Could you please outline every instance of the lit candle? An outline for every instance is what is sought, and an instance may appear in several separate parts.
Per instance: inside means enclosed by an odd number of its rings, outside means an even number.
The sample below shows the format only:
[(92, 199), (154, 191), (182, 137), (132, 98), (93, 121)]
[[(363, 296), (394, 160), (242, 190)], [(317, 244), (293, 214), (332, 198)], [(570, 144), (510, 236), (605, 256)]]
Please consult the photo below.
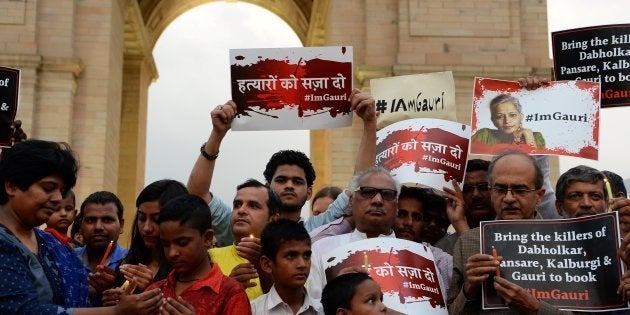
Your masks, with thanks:
[(254, 238), (254, 235), (252, 234), (249, 235), (250, 238)]
[(612, 212), (612, 197), (613, 199), (612, 191), (610, 183), (607, 178), (604, 178), (605, 186), (607, 191), (608, 197), (608, 212)]
[(106, 260), (110, 253), (112, 249), (113, 245), (113, 240), (111, 240), (106, 250), (102, 259), (99, 264), (99, 266), (103, 266), (105, 264)]
[[(495, 261), (498, 261), (498, 254), (496, 248), (495, 249), (493, 245), (492, 249), (493, 257)], [(500, 276), (500, 270), (498, 266), (496, 269), (496, 276)]]
[(126, 292), (126, 290), (128, 287), (130, 283), (129, 280), (127, 280), (120, 286), (120, 290), (124, 292)]

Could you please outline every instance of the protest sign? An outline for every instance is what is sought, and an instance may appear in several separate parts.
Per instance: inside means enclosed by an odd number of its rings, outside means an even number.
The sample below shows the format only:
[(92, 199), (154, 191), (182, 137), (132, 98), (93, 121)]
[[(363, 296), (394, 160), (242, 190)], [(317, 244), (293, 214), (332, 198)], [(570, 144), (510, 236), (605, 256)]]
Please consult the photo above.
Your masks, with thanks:
[(427, 246), (414, 242), (393, 238), (379, 237), (353, 242), (330, 251), (321, 257), (327, 280), (335, 277), (341, 269), (352, 266), (361, 266), (368, 269), (370, 275), (380, 286), (383, 293), (383, 303), (390, 309), (406, 314), (448, 314), (441, 278), (435, 264), (432, 252)]
[(619, 25), (607, 25), (587, 27), (560, 31), (552, 33), (552, 41), (554, 65), (554, 72), (556, 80), (584, 80), (601, 83), (601, 107), (624, 106), (630, 105), (630, 24), (621, 24)]
[(351, 126), (352, 116), (349, 99), (352, 88), (352, 64), (353, 52), (352, 47), (336, 47), (273, 48), (265, 49), (230, 49), (232, 98), (237, 105), (237, 114), (232, 124), (232, 130), (321, 129)]
[(483, 78), (475, 78), (472, 117), (471, 154), (495, 154), (508, 148), (517, 149), (530, 154), (573, 156), (598, 160), (599, 132), (600, 87), (599, 83), (583, 81), (554, 81), (533, 90), (528, 90), (520, 86), (518, 82), (505, 81)]
[(15, 119), (18, 104), (19, 90), (20, 70), (11, 68), (0, 67), (0, 147), (6, 147), (11, 145), (11, 138), (14, 130), (11, 127)]
[(455, 85), (451, 71), (433, 73), (409, 75), (374, 79), (370, 80), (371, 93), (376, 103), (376, 109), (380, 114), (377, 121), (377, 128), (381, 129), (395, 122), (415, 118), (435, 118), (456, 121)]
[[(617, 212), (572, 219), (548, 220), (517, 220), (480, 222), (481, 252), (493, 255), (493, 247), (498, 255), (503, 257), (499, 268), (501, 277), (520, 286), (539, 300), (545, 301), (558, 308), (567, 310), (596, 311), (628, 308), (627, 304), (617, 292), (623, 270), (618, 254), (619, 240), (618, 219)], [(499, 296), (493, 286), (493, 276), (483, 284), (483, 309), (506, 308), (505, 303)]]
[(400, 183), (416, 183), (442, 191), (444, 186), (452, 187), (450, 182), (452, 178), (462, 185), (468, 153), (470, 133), (470, 127), (456, 122), (438, 119), (418, 118), (405, 120), (392, 124), (377, 132), (376, 165), (386, 168)]

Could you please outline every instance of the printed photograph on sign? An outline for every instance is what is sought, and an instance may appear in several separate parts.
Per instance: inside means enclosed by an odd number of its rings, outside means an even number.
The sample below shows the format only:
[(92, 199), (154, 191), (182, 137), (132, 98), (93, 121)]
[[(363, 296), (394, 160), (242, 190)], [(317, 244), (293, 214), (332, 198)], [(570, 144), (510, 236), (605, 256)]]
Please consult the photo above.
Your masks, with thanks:
[(324, 129), (351, 126), (352, 114), (348, 98), (352, 89), (352, 65), (353, 51), (351, 46), (337, 47), (272, 48), (264, 49), (230, 49), (231, 82), (232, 98), (237, 105), (237, 115), (232, 124), (232, 130), (280, 130), (303, 129)]
[[(481, 253), (502, 257), (497, 273), (500, 277), (519, 286), (539, 300), (544, 301), (559, 309), (579, 311), (606, 311), (628, 309), (628, 304), (617, 291), (623, 272), (623, 265), (619, 257), (620, 236), (617, 212), (570, 219), (548, 220), (511, 220), (485, 221), (480, 223)], [(498, 309), (507, 308), (505, 301), (494, 288), (494, 277), (489, 277), (482, 287), (482, 309)]]
[(472, 106), (472, 133), (470, 154), (496, 154), (508, 148), (517, 149), (530, 154), (573, 156), (597, 160), (599, 148), (599, 129), (600, 87), (599, 83), (583, 81), (555, 81), (534, 90), (527, 90), (521, 87), (518, 82), (497, 80), (485, 78), (475, 78)]
[(420, 118), (435, 118), (456, 121), (455, 88), (452, 71), (399, 76), (375, 79), (370, 80), (371, 93), (376, 103), (376, 110), (380, 113), (377, 122), (377, 128), (381, 129), (393, 123), (407, 119)]
[(389, 309), (404, 314), (448, 314), (445, 300), (446, 294), (442, 278), (435, 264), (432, 252), (428, 247), (418, 243), (394, 238), (379, 237), (353, 242), (344, 246), (334, 249), (322, 256), (323, 266), (328, 280), (336, 277), (340, 270), (353, 266), (361, 266), (367, 269), (370, 275), (379, 285), (383, 294), (383, 302)]
[(19, 92), (20, 69), (0, 67), (0, 147), (7, 147), (12, 145), (11, 140), (13, 133), (12, 123), (14, 123), (17, 112)]
[(554, 65), (555, 80), (583, 80), (601, 83), (601, 107), (630, 106), (630, 24), (617, 24), (594, 26), (560, 31), (551, 33)]
[(409, 184), (417, 184), (421, 186), (430, 187), (442, 192), (444, 186), (452, 187), (451, 180), (455, 179), (462, 186), (468, 153), (469, 142), (471, 131), (470, 127), (456, 122), (438, 119), (420, 118), (400, 121), (383, 128), (377, 132), (376, 165), (388, 169), (391, 173), (400, 183)]

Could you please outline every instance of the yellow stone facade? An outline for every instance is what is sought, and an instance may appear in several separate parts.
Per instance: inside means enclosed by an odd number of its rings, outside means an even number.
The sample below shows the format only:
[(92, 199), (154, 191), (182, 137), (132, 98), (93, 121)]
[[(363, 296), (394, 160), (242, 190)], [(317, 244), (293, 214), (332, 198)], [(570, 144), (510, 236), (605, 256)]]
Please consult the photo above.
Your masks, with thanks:
[[(76, 192), (79, 201), (93, 191), (108, 190), (117, 193), (125, 204), (128, 232), (135, 209), (134, 198), (144, 185), (144, 171), (148, 86), (158, 75), (152, 56), (152, 48), (163, 30), (180, 14), (208, 0), (0, 0), (0, 65), (22, 68), (19, 117), (29, 137), (69, 142), (80, 158), (81, 166)], [(286, 21), (306, 46), (350, 45), (354, 47), (355, 87), (369, 90), (369, 79), (378, 77), (448, 70), (453, 71), (457, 91), (458, 121), (469, 123), (472, 80), (475, 76), (512, 79), (527, 75), (549, 76), (551, 64), (548, 55), (546, 1), (535, 0), (245, 0), (270, 10)], [(330, 184), (345, 186), (351, 175), (361, 130), (359, 121), (351, 128), (311, 132), (311, 155), (318, 173), (316, 188)]]

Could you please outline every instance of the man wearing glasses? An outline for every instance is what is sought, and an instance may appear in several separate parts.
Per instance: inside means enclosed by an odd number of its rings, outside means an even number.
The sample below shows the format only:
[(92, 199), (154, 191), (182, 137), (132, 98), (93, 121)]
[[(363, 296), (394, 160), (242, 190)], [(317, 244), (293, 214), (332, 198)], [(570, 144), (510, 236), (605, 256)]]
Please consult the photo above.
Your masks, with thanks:
[(598, 214), (606, 212), (606, 199), (613, 197), (605, 195), (604, 180), (604, 174), (598, 170), (584, 165), (579, 165), (568, 170), (560, 176), (556, 185), (556, 207), (559, 214), (565, 218), (572, 218)]
[[(320, 240), (312, 245), (311, 270), (307, 284), (309, 295), (315, 299), (320, 299), (322, 290), (326, 283), (326, 278), (322, 262), (322, 255), (331, 250), (356, 241), (377, 237), (396, 237), (393, 228), (396, 217), (398, 204), (398, 197), (400, 190), (400, 185), (391, 175), (388, 171), (380, 167), (371, 167), (354, 175), (349, 184), (349, 189), (352, 193), (349, 203), (355, 222), (355, 228), (353, 232), (329, 237)], [(445, 271), (441, 273), (443, 283), (447, 283), (449, 273)]]
[[(477, 159), (470, 159), (467, 164), (462, 193), (463, 205), (465, 218), (461, 219), (466, 223), (459, 224), (452, 222), (456, 232), (446, 236), (439, 240), (435, 245), (437, 247), (452, 255), (454, 250), (454, 247), (460, 235), (468, 230), (479, 226), (479, 222), (493, 220), (496, 214), (491, 205), (488, 178), (488, 169), (490, 162), (485, 160)], [(451, 195), (456, 194), (453, 190)], [(451, 218), (451, 221), (455, 221), (456, 219)]]
[[(530, 219), (543, 219), (536, 211), (536, 206), (540, 203), (545, 192), (543, 173), (536, 163), (533, 157), (518, 151), (507, 151), (496, 156), (490, 164), (488, 172), (491, 204), (499, 220)], [(480, 254), (480, 241), (479, 228), (477, 227), (462, 234), (455, 246), (453, 258), (454, 269), (451, 283), (448, 294), (449, 314), (482, 314), (486, 313), (481, 306), (481, 285), (489, 276), (494, 276), (496, 268), (501, 263), (490, 255)], [(543, 314), (564, 314), (543, 301), (539, 301), (521, 287), (501, 277), (495, 276), (494, 281), (497, 292), (505, 301), (510, 310), (493, 310), (492, 314), (532, 313)]]

